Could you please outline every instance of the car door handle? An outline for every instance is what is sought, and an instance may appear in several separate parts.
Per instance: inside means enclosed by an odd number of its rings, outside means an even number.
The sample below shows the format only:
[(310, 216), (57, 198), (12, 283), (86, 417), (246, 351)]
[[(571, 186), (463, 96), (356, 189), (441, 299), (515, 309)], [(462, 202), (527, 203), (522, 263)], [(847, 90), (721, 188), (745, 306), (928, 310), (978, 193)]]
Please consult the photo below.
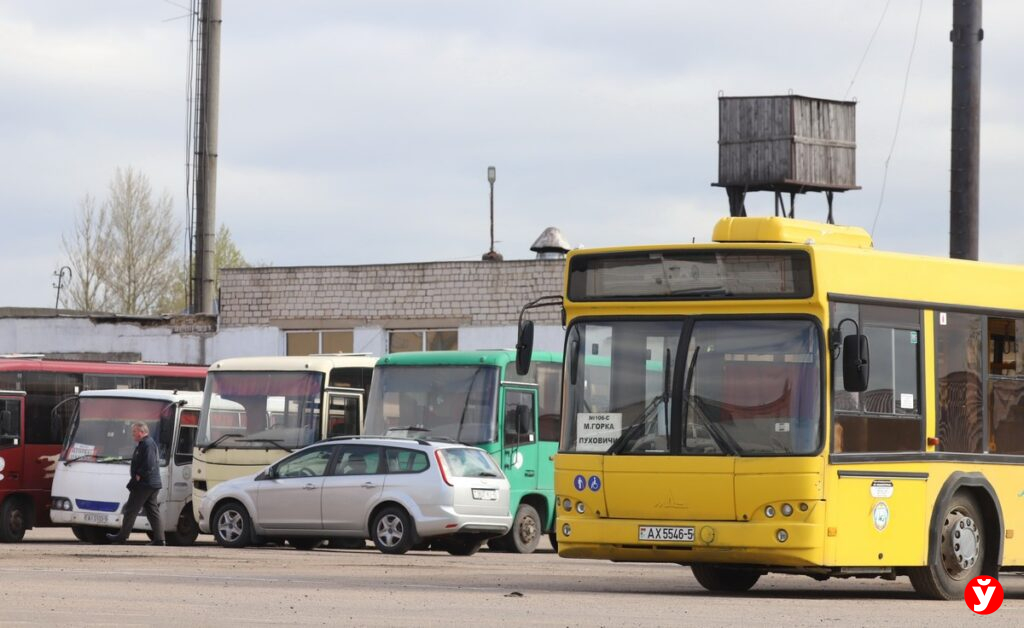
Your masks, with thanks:
[(373, 482), (364, 482), (362, 485), (363, 487), (368, 489), (377, 487), (377, 484)]
[(302, 487), (305, 490), (313, 490), (317, 487), (312, 483), (308, 483)]

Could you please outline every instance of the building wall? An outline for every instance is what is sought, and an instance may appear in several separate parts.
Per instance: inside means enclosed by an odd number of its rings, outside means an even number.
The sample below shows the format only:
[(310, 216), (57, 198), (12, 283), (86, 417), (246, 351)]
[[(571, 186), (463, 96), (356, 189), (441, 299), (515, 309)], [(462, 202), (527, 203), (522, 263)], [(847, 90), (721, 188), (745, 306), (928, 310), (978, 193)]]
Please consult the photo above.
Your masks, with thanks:
[[(537, 297), (561, 293), (564, 259), (493, 262), (442, 262), (356, 266), (221, 269), (220, 277), (220, 324), (222, 328), (272, 325), (284, 329), (298, 329), (308, 322), (339, 327), (379, 326), (383, 328), (399, 328), (413, 326), (438, 327), (490, 327), (516, 324), (521, 306)], [(559, 324), (557, 309), (535, 310), (533, 318), (537, 323)]]

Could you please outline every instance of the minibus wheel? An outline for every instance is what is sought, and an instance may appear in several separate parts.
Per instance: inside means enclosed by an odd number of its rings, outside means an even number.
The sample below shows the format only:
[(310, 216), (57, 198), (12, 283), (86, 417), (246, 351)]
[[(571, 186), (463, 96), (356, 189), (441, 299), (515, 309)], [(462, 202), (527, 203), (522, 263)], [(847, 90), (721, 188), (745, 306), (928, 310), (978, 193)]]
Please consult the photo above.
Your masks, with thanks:
[(181, 512), (175, 530), (166, 532), (167, 541), (169, 545), (180, 546), (192, 546), (199, 534), (199, 528), (194, 518), (191, 505), (187, 505)]
[(19, 542), (23, 539), (28, 523), (28, 514), (22, 500), (15, 498), (10, 498), (5, 501), (0, 509), (0, 542), (6, 542), (8, 543)]
[(981, 511), (974, 497), (965, 491), (959, 491), (941, 505), (943, 516), (930, 541), (928, 566), (909, 569), (908, 574), (915, 591), (923, 597), (932, 599), (955, 600), (962, 599), (964, 589), (970, 581), (981, 574), (985, 558), (986, 542)]
[(699, 584), (709, 591), (738, 593), (748, 591), (757, 582), (761, 575), (758, 571), (712, 564), (691, 564), (691, 569)]

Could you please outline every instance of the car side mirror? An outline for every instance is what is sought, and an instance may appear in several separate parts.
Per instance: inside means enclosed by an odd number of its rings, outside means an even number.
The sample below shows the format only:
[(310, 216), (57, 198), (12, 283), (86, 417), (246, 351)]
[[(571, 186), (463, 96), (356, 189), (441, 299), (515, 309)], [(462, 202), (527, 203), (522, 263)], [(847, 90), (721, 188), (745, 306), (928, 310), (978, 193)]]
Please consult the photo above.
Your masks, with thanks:
[(516, 370), (518, 375), (522, 376), (528, 374), (533, 351), (534, 331), (534, 324), (532, 320), (523, 320), (519, 324), (516, 348)]
[(273, 479), (276, 477), (276, 472), (275, 467), (270, 467), (259, 473), (254, 479), (258, 481)]
[(843, 338), (843, 382), (845, 390), (851, 392), (862, 392), (868, 389), (869, 375), (869, 345), (867, 337), (861, 334), (853, 334)]

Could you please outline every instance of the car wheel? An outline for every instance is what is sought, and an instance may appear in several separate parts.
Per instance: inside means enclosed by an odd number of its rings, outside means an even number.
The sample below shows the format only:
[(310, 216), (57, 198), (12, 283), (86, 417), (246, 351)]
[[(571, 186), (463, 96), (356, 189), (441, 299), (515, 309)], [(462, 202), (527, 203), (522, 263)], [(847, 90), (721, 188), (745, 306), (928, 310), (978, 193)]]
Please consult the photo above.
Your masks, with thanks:
[(16, 498), (10, 498), (4, 502), (0, 514), (0, 542), (4, 542), (8, 543), (19, 542), (23, 539), (28, 523), (28, 514), (25, 509), (24, 502)]
[(942, 505), (944, 514), (940, 528), (936, 530), (938, 537), (931, 539), (932, 547), (938, 545), (937, 557), (933, 558), (929, 552), (929, 565), (908, 570), (908, 574), (915, 591), (921, 596), (932, 599), (954, 600), (963, 598), (963, 590), (971, 580), (981, 574), (987, 548), (981, 512), (975, 499), (966, 492), (958, 492)]
[(192, 506), (187, 504), (182, 510), (177, 523), (175, 530), (166, 532), (166, 540), (169, 545), (180, 546), (189, 546), (193, 545), (199, 534), (199, 528), (197, 523), (194, 518)]
[(291, 537), (286, 540), (288, 544), (298, 550), (309, 551), (319, 547), (324, 541), (323, 539), (306, 537)]
[(249, 542), (252, 533), (251, 520), (244, 506), (237, 502), (230, 502), (217, 508), (212, 520), (212, 531), (216, 542), (223, 547), (232, 548), (238, 548), (245, 547)]
[(371, 525), (371, 539), (379, 551), (388, 554), (405, 554), (416, 542), (416, 533), (410, 517), (404, 509), (392, 506), (384, 508), (375, 516)]
[(760, 572), (748, 569), (734, 568), (711, 564), (692, 564), (691, 569), (699, 584), (709, 591), (735, 593), (744, 592), (752, 588), (761, 576)]

